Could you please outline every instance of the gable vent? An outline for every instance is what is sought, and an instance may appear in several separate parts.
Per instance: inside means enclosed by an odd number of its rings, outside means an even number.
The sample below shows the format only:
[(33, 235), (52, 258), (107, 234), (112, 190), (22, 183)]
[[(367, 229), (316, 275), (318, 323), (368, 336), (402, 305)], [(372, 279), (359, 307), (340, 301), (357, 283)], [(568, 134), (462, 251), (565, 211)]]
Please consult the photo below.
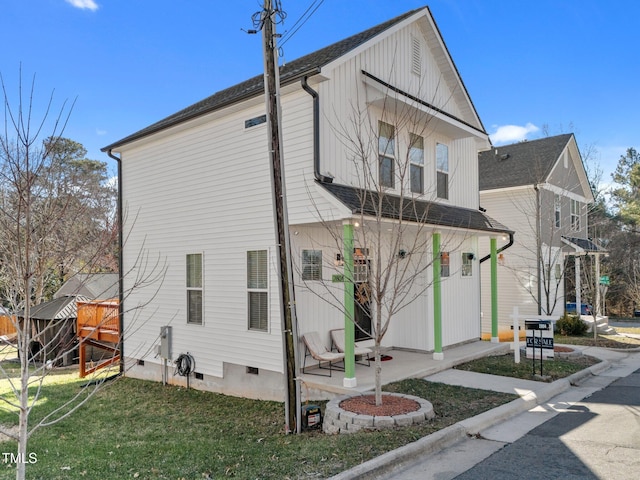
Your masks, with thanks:
[(421, 47), (419, 39), (415, 36), (411, 36), (411, 67), (412, 73), (417, 75), (421, 75), (422, 70), (421, 53)]

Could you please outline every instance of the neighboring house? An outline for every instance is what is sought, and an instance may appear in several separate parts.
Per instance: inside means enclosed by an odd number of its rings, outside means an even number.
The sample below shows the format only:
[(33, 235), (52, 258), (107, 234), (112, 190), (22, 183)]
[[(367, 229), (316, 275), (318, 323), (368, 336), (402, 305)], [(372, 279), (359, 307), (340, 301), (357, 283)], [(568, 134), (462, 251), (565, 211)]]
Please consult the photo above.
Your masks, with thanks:
[(55, 298), (80, 295), (92, 300), (99, 299), (109, 299), (118, 298), (118, 287), (119, 275), (116, 273), (94, 273), (92, 274), (76, 274), (68, 279), (53, 296)]
[[(350, 228), (355, 237), (355, 256), (362, 275), (356, 281), (356, 293), (366, 281), (367, 248), (359, 243), (356, 221), (375, 212), (377, 194), (371, 193), (368, 204), (362, 204), (363, 180), (345, 138), (354, 138), (354, 112), (367, 115), (365, 142), (373, 152), (373, 183), (386, 185), (385, 221), (391, 226), (398, 220), (399, 188), (412, 189), (416, 207), (404, 220), (410, 223), (425, 215), (425, 240), (447, 238), (448, 250), (433, 254), (443, 260), (440, 296), (428, 288), (394, 318), (383, 345), (433, 353), (435, 358), (444, 358), (443, 348), (480, 339), (480, 290), (479, 259), (489, 252), (479, 250), (479, 238), (498, 238), (511, 232), (479, 211), (477, 151), (490, 147), (489, 139), (428, 9), (417, 9), (280, 67), (283, 143), (289, 220), (292, 246), (298, 334), (317, 331), (328, 347), (330, 329), (345, 327), (345, 303), (366, 302), (366, 297), (345, 298), (343, 283), (331, 283), (342, 270), (343, 238), (332, 237), (328, 224), (340, 235)], [(102, 149), (120, 156), (122, 205), (128, 213), (122, 229), (127, 233), (123, 254), (124, 285), (124, 352), (127, 376), (160, 380), (166, 370), (156, 348), (162, 326), (171, 325), (171, 359), (188, 352), (196, 361), (196, 372), (190, 386), (238, 395), (282, 400), (283, 354), (276, 244), (262, 75), (237, 84)], [(397, 156), (411, 138), (411, 179), (397, 175)], [(156, 264), (167, 272), (145, 289), (134, 288)], [(411, 112), (415, 123), (399, 120), (393, 112)], [(434, 277), (430, 268), (420, 281), (428, 286)], [(357, 319), (365, 330), (370, 328), (370, 317)], [(441, 318), (433, 310), (441, 306)]]
[[(599, 251), (598, 247), (587, 238), (588, 206), (594, 199), (575, 138), (572, 133), (492, 148), (479, 154), (481, 206), (495, 219), (506, 224), (515, 231), (514, 245), (500, 254), (498, 263), (499, 327), (502, 336), (512, 336), (512, 308), (518, 306), (520, 316), (559, 316), (564, 312), (566, 294), (571, 292), (565, 292), (565, 270), (570, 256)], [(489, 322), (490, 302), (490, 273), (488, 268), (482, 268), (482, 281), (483, 333), (492, 332)]]

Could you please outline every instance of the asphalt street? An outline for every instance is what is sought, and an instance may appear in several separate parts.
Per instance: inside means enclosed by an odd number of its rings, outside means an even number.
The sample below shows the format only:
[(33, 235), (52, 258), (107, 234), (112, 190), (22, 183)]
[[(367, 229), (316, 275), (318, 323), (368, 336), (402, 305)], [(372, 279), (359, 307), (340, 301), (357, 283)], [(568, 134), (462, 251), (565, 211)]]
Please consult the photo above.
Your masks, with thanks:
[(599, 375), (591, 377), (548, 401), (530, 410), (437, 453), (419, 458), (401, 472), (396, 471), (385, 477), (400, 480), (442, 480), (457, 479), (461, 480), (544, 479), (577, 479), (628, 480), (640, 478), (640, 354), (631, 354), (626, 359)]

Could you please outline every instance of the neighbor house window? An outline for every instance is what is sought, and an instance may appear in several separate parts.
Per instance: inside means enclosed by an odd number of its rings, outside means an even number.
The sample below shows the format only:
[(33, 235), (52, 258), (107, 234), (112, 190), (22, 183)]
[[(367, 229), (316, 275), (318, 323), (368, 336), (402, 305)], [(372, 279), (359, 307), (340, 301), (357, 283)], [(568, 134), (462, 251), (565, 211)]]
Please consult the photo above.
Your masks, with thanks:
[(379, 180), (380, 186), (392, 188), (394, 187), (394, 179), (395, 173), (394, 169), (395, 163), (395, 127), (383, 122), (379, 122), (379, 136), (378, 140), (379, 146)]
[(580, 224), (580, 203), (575, 200), (571, 200), (571, 214), (570, 218), (571, 226), (572, 230), (579, 231), (581, 227)]
[(448, 150), (448, 146), (443, 144), (437, 143), (436, 146), (436, 159), (437, 181), (437, 198), (449, 199), (448, 189), (449, 183), (449, 169)]
[(461, 273), (463, 277), (467, 277), (472, 276), (473, 272), (473, 264), (474, 254), (469, 252), (463, 252), (462, 255), (462, 268)]
[(247, 251), (247, 279), (248, 301), (248, 326), (250, 330), (268, 331), (268, 250)]
[(203, 254), (186, 254), (186, 279), (187, 301), (187, 323), (194, 324), (203, 324)]
[(450, 256), (448, 252), (441, 252), (440, 257), (440, 273), (441, 277), (449, 277), (450, 273)]
[(561, 196), (556, 194), (554, 197), (554, 201), (555, 223), (555, 227), (560, 229), (561, 225)]
[(267, 122), (266, 114), (264, 115), (263, 115), (246, 120), (245, 121), (245, 129), (247, 129)]
[(302, 280), (322, 280), (322, 250), (302, 250)]
[(410, 182), (411, 192), (422, 194), (424, 191), (424, 138), (418, 135), (410, 134), (410, 141), (409, 155), (410, 163)]

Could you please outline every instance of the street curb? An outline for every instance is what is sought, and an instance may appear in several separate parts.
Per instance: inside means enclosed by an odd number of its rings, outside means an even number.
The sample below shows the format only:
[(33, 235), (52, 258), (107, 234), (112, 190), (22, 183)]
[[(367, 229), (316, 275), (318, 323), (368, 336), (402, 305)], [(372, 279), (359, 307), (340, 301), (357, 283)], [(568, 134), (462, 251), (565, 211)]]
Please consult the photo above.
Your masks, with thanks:
[(395, 449), (333, 476), (328, 480), (374, 479), (383, 474), (389, 475), (395, 471), (400, 471), (412, 464), (417, 456), (427, 455), (439, 452), (465, 438), (479, 434), (481, 431), (513, 417), (549, 400), (589, 376), (596, 375), (611, 367), (611, 362), (603, 359), (601, 362), (565, 378), (557, 380), (542, 388), (536, 393), (532, 392), (522, 397), (500, 406), (459, 422), (409, 444)]

